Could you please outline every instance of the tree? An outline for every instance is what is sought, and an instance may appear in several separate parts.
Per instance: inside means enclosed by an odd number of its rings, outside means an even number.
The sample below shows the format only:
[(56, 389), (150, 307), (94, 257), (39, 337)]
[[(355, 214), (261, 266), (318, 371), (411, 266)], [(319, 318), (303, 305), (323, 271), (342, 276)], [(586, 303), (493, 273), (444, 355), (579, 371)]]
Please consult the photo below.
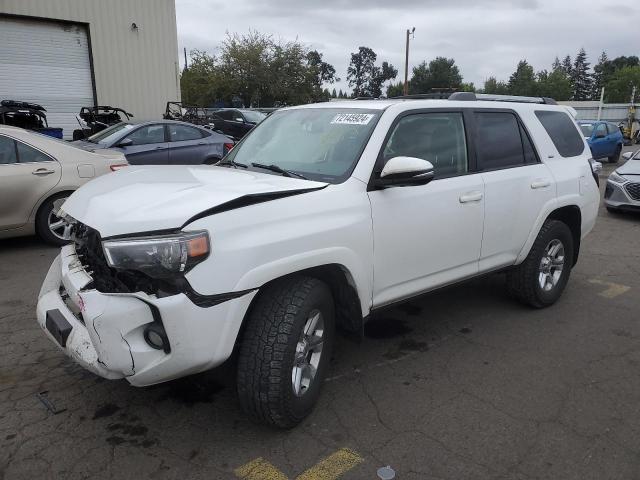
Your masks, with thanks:
[(397, 71), (392, 65), (385, 61), (381, 67), (376, 66), (377, 54), (370, 48), (361, 46), (357, 53), (351, 53), (351, 61), (347, 73), (347, 77), (349, 86), (354, 88), (353, 97), (367, 96), (378, 97), (382, 94), (382, 86), (385, 81), (393, 79), (397, 76)]
[(592, 99), (597, 100), (600, 98), (601, 90), (605, 83), (605, 77), (608, 77), (607, 73), (609, 61), (607, 55), (605, 51), (603, 51), (600, 56), (597, 64), (593, 67), (594, 72), (592, 76), (593, 83), (592, 84), (592, 93), (591, 95)]
[(457, 66), (455, 64), (455, 60), (451, 58), (441, 57), (437, 57), (428, 63), (424, 61), (417, 66), (413, 68), (412, 77), (409, 83), (409, 91), (414, 94), (427, 93), (436, 88), (445, 89), (460, 89), (462, 82), (462, 77)]
[(535, 75), (533, 67), (525, 60), (521, 60), (518, 64), (515, 72), (510, 77), (508, 84), (509, 93), (512, 95), (531, 96), (535, 96), (537, 88)]
[(568, 54), (563, 60), (562, 65), (562, 67), (567, 75), (571, 78), (572, 73), (573, 65), (570, 54), (569, 56)]
[(335, 88), (334, 87), (331, 93), (331, 98), (337, 98), (337, 93)]
[(552, 71), (558, 70), (558, 69), (562, 68), (562, 64), (559, 59), (558, 56), (556, 56), (553, 63), (552, 64)]
[(494, 77), (490, 77), (484, 82), (483, 93), (490, 94), (505, 95), (509, 93), (508, 85), (504, 82), (499, 81)]
[(626, 103), (630, 100), (633, 87), (636, 86), (636, 95), (640, 94), (640, 66), (627, 66), (615, 71), (605, 85), (605, 97), (607, 102), (612, 103)]
[(396, 97), (401, 96), (404, 94), (404, 83), (401, 81), (396, 84), (391, 82), (387, 88), (386, 94), (388, 98)]
[(589, 64), (585, 50), (581, 48), (574, 62), (570, 77), (573, 88), (573, 94), (572, 99), (578, 101), (588, 100), (591, 96), (592, 90), (592, 80), (588, 70), (589, 70)]
[(308, 68), (308, 72), (312, 86), (312, 96), (314, 100), (322, 98), (322, 86), (327, 83), (331, 84), (341, 79), (335, 76), (335, 69), (333, 66), (322, 60), (323, 54), (313, 49), (306, 54), (306, 59)]
[(217, 74), (216, 63), (216, 58), (203, 51), (193, 49), (190, 53), (190, 66), (184, 69), (180, 77), (181, 93), (182, 100), (185, 104), (208, 105), (212, 105), (218, 96), (222, 94), (223, 89)]
[(552, 98), (559, 101), (565, 101), (571, 98), (573, 91), (568, 77), (563, 68), (555, 68), (550, 74), (545, 70), (538, 73), (537, 76), (537, 95), (540, 96)]
[(459, 91), (466, 92), (476, 92), (476, 90), (475, 86), (473, 82), (464, 82), (460, 84)]

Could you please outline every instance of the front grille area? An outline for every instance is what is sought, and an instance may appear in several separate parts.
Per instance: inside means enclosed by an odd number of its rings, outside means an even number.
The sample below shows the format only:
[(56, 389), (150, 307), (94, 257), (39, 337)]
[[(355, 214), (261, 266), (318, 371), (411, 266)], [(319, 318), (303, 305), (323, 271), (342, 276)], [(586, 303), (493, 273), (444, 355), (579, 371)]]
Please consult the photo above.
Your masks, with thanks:
[(75, 244), (76, 252), (84, 268), (93, 280), (92, 285), (87, 286), (104, 293), (125, 293), (144, 292), (150, 294), (156, 294), (160, 291), (167, 292), (173, 290), (170, 285), (165, 285), (166, 282), (152, 279), (139, 272), (127, 270), (117, 270), (108, 266), (102, 247), (102, 240), (98, 232), (90, 227), (79, 222), (74, 224), (72, 236)]
[(624, 186), (626, 191), (633, 200), (639, 200), (640, 202), (640, 183), (628, 183)]

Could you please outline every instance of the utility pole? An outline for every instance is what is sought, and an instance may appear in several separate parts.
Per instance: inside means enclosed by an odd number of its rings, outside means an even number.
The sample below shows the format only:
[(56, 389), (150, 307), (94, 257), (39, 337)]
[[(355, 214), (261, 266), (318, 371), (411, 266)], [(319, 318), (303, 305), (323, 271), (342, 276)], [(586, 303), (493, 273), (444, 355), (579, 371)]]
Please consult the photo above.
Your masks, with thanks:
[(410, 34), (414, 38), (415, 27), (413, 27), (412, 30), (406, 29), (406, 47), (405, 70), (405, 76), (403, 88), (403, 95), (408, 95), (408, 72), (409, 52), (409, 48)]
[(188, 66), (187, 61), (187, 56), (186, 47), (184, 47), (184, 70), (187, 70)]
[(602, 108), (603, 106), (603, 102), (605, 87), (602, 87), (601, 92), (599, 104), (598, 109), (597, 120), (600, 121), (601, 117)]

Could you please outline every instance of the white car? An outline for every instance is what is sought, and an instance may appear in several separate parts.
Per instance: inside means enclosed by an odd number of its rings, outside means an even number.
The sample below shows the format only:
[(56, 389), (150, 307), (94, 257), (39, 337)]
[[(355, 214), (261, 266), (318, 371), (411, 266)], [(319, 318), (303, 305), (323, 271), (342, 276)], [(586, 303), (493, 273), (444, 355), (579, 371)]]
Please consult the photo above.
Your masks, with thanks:
[(627, 152), (623, 154), (623, 158), (627, 161), (613, 172), (608, 177), (605, 189), (604, 200), (607, 210), (612, 213), (627, 212), (640, 212), (640, 150), (634, 152)]
[(58, 246), (68, 242), (69, 225), (56, 216), (57, 209), (72, 192), (90, 180), (128, 164), (123, 154), (116, 151), (100, 149), (90, 153), (77, 148), (66, 142), (41, 134), (15, 127), (0, 126), (0, 239), (28, 235), (36, 233), (45, 241)]
[(41, 290), (37, 310), (38, 321), (51, 340), (81, 365), (107, 379), (125, 378), (134, 386), (155, 384), (216, 367), (237, 351), (237, 387), (242, 408), (255, 420), (288, 428), (303, 420), (315, 404), (326, 373), (337, 328), (361, 333), (364, 322), (381, 308), (437, 288), (489, 272), (507, 270), (509, 291), (520, 301), (537, 308), (552, 305), (564, 290), (583, 238), (595, 224), (600, 195), (591, 170), (589, 148), (567, 110), (543, 99), (507, 99), (511, 102), (477, 100), (474, 94), (461, 94), (445, 100), (350, 101), (301, 106), (277, 111), (259, 125), (216, 166), (155, 168), (131, 167), (92, 182), (69, 197), (61, 209), (74, 230), (75, 243), (64, 247), (52, 265)]

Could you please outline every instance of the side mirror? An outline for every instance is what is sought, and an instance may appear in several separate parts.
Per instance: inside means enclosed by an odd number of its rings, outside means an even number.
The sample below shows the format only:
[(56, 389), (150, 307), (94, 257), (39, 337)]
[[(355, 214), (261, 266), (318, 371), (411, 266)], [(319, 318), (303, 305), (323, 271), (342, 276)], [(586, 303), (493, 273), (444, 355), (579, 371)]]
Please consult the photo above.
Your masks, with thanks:
[(375, 181), (375, 185), (380, 188), (384, 188), (398, 186), (410, 186), (423, 185), (429, 183), (434, 177), (434, 166), (428, 161), (414, 157), (398, 156), (388, 160), (379, 176)]
[(117, 144), (117, 147), (123, 148), (126, 147), (133, 145), (133, 140), (129, 138), (125, 138), (127, 139), (124, 139)]
[(633, 154), (633, 152), (625, 152), (622, 156), (624, 159), (629, 160), (632, 158)]

